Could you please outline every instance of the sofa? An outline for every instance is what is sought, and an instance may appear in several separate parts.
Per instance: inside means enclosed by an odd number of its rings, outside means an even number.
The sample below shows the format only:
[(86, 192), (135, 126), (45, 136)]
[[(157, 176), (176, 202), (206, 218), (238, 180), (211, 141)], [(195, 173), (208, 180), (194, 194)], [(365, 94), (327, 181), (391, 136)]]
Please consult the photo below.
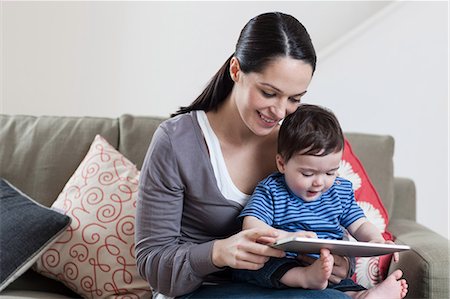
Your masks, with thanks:
[[(85, 156), (95, 136), (99, 134), (140, 169), (149, 143), (155, 130), (163, 118), (142, 116), (123, 115), (118, 118), (41, 116), (7, 115), (0, 115), (0, 177), (6, 179), (29, 196), (43, 205), (50, 207)], [(402, 269), (409, 285), (408, 298), (449, 298), (449, 241), (445, 238), (416, 222), (416, 198), (414, 182), (409, 178), (394, 177), (393, 166), (394, 140), (391, 136), (347, 132), (346, 136), (360, 160), (382, 200), (390, 218), (388, 229), (396, 238), (396, 243), (410, 245), (411, 250), (400, 253), (400, 263), (390, 263), (389, 273), (398, 268)], [(1, 298), (74, 298), (79, 296), (59, 282), (45, 277), (30, 269), (9, 285), (0, 294)]]

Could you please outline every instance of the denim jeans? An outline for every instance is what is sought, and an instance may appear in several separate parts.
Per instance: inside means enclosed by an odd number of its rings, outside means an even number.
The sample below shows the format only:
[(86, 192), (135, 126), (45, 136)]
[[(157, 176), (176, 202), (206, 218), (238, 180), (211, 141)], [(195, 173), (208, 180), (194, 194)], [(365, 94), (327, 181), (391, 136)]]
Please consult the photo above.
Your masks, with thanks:
[[(280, 282), (281, 277), (290, 269), (296, 267), (305, 267), (307, 265), (293, 258), (272, 258), (260, 269), (255, 271), (249, 270), (232, 270), (232, 277), (235, 282), (246, 282), (257, 285), (261, 287), (283, 289), (287, 287)], [(344, 279), (338, 284), (329, 284), (328, 288), (341, 290), (342, 291), (358, 291), (365, 290), (365, 288), (355, 283), (350, 279)]]
[(316, 290), (311, 290), (296, 288), (274, 289), (266, 288), (247, 283), (231, 282), (218, 285), (205, 285), (193, 292), (177, 298), (187, 299), (188, 298), (215, 298), (219, 299), (224, 298), (240, 299), (273, 298), (287, 298), (310, 299), (347, 299), (351, 297), (342, 292), (334, 289)]

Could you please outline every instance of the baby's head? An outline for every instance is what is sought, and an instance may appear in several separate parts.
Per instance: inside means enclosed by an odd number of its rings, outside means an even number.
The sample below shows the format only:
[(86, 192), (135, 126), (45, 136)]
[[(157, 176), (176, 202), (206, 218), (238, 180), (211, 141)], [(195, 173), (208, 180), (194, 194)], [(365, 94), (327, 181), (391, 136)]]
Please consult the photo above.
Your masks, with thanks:
[(331, 187), (335, 180), (341, 159), (344, 146), (344, 138), (342, 130), (338, 121), (334, 114), (328, 109), (316, 105), (302, 104), (296, 111), (285, 118), (281, 126), (278, 138), (278, 145), (277, 164), (279, 171), (285, 174), (286, 183), (295, 194), (306, 201), (314, 200)]

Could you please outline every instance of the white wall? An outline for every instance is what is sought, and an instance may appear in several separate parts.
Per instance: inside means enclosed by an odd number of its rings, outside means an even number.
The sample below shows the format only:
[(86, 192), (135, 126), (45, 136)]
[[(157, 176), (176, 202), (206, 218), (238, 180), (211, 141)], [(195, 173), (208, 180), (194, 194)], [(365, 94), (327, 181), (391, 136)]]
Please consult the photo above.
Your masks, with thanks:
[[(179, 106), (188, 104), (200, 91), (210, 77), (232, 52), (239, 32), (248, 19), (262, 12), (276, 10), (287, 12), (299, 18), (309, 30), (319, 54), (319, 63), (315, 77), (305, 100), (329, 106), (337, 113), (345, 130), (389, 134), (396, 138), (395, 175), (411, 177), (416, 181), (418, 190), (418, 221), (448, 238), (448, 181), (448, 33), (448, 2), (404, 2), (392, 5), (382, 1), (362, 2), (319, 1), (283, 2), (52, 2), (1, 2), (0, 6), (2, 19), (1, 86), (0, 113), (42, 115), (83, 115), (116, 117), (124, 113), (167, 116)], [(350, 30), (376, 10), (383, 11), (379, 16), (355, 31)], [(344, 37), (331, 44), (340, 34)]]
[[(349, 30), (357, 22), (363, 20), (374, 10), (384, 7), (386, 2), (267, 2), (119, 2), (87, 1), (71, 2), (57, 1), (43, 2), (37, 1), (25, 2), (1, 1), (3, 44), (3, 83), (2, 98), (3, 110), (8, 113), (70, 115), (116, 116), (125, 113), (162, 115), (167, 116), (179, 107), (190, 102), (233, 51), (240, 31), (247, 21), (261, 12), (278, 10), (290, 13), (302, 20), (317, 41), (316, 47), (320, 48), (341, 33), (336, 29)], [(325, 26), (323, 20), (331, 20), (339, 18), (339, 26)], [(336, 16), (336, 12), (341, 13), (343, 17)]]
[(320, 56), (317, 72), (310, 88), (309, 100), (331, 107), (340, 119), (343, 127), (346, 131), (352, 131), (388, 134), (394, 136), (396, 143), (394, 159), (395, 175), (413, 178), (417, 185), (417, 220), (448, 238), (449, 234), (449, 209), (448, 142), (449, 138), (448, 73), (448, 17), (447, 2), (402, 2), (386, 10), (374, 20), (369, 21), (365, 29), (357, 32), (353, 38), (345, 39), (345, 43), (341, 47), (331, 46), (333, 51), (321, 59)]

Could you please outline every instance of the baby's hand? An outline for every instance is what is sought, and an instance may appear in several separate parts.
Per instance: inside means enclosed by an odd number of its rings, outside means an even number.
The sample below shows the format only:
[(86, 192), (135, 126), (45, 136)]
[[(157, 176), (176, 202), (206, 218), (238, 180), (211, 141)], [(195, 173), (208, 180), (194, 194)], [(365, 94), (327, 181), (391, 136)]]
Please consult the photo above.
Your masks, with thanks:
[(308, 231), (288, 232), (280, 230), (278, 230), (279, 234), (278, 240), (279, 239), (281, 239), (293, 237), (314, 238), (318, 238), (316, 233), (309, 231)]
[[(395, 243), (393, 241), (389, 240), (379, 239), (374, 240), (376, 239), (369, 241), (373, 243), (390, 244), (394, 244), (395, 246)], [(399, 260), (399, 254), (398, 252), (394, 252), (393, 255), (394, 262), (398, 262)]]
[[(399, 260), (399, 254), (398, 252), (394, 252), (393, 255), (394, 262), (398, 262)], [(390, 240), (387, 240), (383, 243), (387, 244), (391, 244), (395, 245), (395, 243), (394, 242)]]
[(291, 234), (293, 234), (293, 237), (298, 237), (311, 238), (315, 238), (317, 239), (318, 237), (316, 233), (311, 231), (299, 231)]

